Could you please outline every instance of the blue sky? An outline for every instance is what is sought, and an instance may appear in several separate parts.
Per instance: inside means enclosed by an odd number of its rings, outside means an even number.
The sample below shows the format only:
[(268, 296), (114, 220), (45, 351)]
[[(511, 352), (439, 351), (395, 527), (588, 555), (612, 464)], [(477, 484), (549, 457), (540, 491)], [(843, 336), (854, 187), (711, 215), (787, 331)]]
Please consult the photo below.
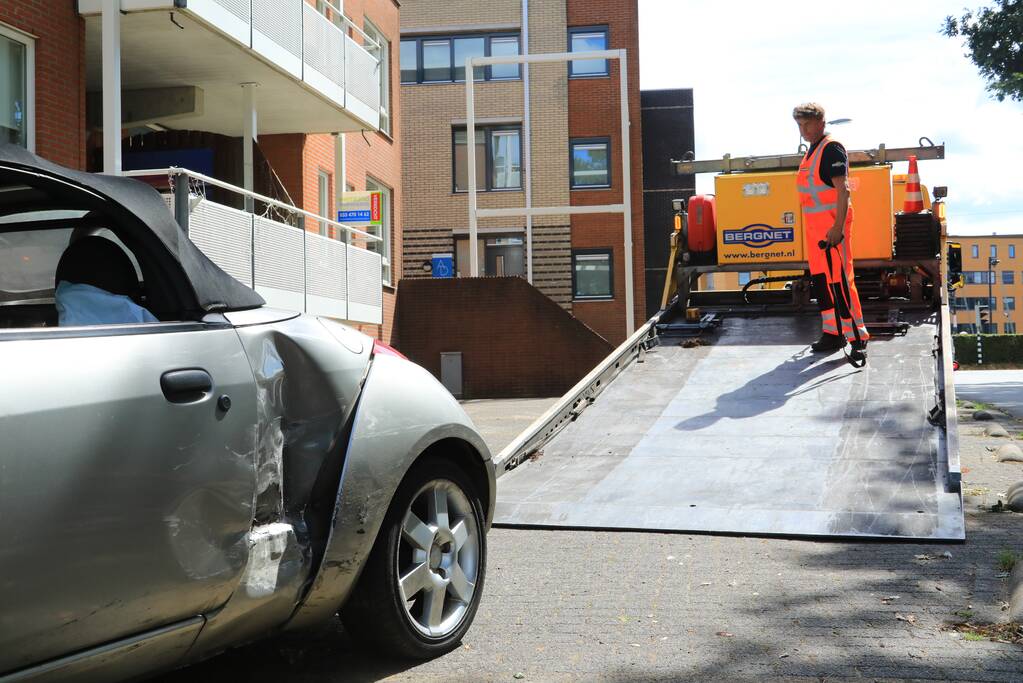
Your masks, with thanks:
[[(787, 0), (763, 1), (639, 0), (641, 88), (694, 88), (697, 159), (796, 152), (798, 134), (790, 112), (795, 103), (811, 100), (825, 105), (828, 119), (850, 118), (853, 122), (833, 127), (833, 134), (851, 149), (914, 146), (922, 135), (946, 146), (946, 160), (920, 162), (921, 181), (927, 186), (948, 185), (949, 232), (960, 234), (1023, 233), (1023, 104), (993, 100), (960, 42), (939, 34), (945, 16), (984, 4), (975, 0), (861, 0), (849, 3), (798, 3)], [(712, 192), (712, 176), (698, 176), (697, 191)], [(905, 172), (906, 163), (898, 163), (895, 172)]]

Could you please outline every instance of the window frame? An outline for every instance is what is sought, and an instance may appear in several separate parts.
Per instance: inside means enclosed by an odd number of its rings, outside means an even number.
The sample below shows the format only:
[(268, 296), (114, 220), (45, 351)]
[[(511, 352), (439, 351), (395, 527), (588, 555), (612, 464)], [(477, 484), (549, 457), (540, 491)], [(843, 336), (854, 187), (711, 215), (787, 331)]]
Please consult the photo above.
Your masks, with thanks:
[(1008, 248), (1008, 258), (1015, 258), (1015, 245), (1011, 244), (1009, 244), (1007, 248)]
[[(573, 53), (572, 42), (573, 36), (577, 34), (598, 33), (603, 33), (605, 40), (605, 50), (610, 50), (610, 29), (608, 25), (591, 25), (589, 26), (576, 26), (568, 27), (567, 36), (567, 47), (566, 52)], [(573, 71), (574, 61), (569, 61), (567, 67), (569, 79), (577, 79), (610, 78), (610, 60), (604, 58), (604, 73), (574, 74)]]
[(1001, 284), (1006, 285), (1011, 285), (1015, 284), (1015, 271), (1011, 270), (1002, 270)]
[[(601, 248), (572, 248), (571, 253), (571, 268), (572, 302), (603, 301), (615, 300), (614, 254), (612, 247), (603, 247)], [(609, 294), (597, 296), (589, 295), (578, 296), (577, 286), (576, 257), (582, 255), (606, 255), (608, 259)]]
[[(403, 37), (399, 41), (399, 52), (401, 43), (415, 42), (416, 66), (416, 80), (406, 80), (402, 76), (400, 80), (402, 85), (420, 85), (464, 83), (465, 79), (455, 79), (456, 66), (454, 61), (455, 41), (461, 39), (484, 39), (484, 56), (492, 56), (492, 39), (515, 38), (518, 46), (517, 54), (521, 55), (522, 45), (521, 32), (504, 32), (488, 32), (437, 34), (431, 34)], [(448, 79), (424, 80), (424, 42), (448, 41)], [(484, 67), (483, 79), (477, 79), (473, 82), (486, 82), (493, 81), (500, 82), (521, 80), (522, 74), (521, 65), (518, 64), (515, 77), (493, 77), (491, 65)]]
[[(613, 169), (611, 139), (608, 135), (603, 137), (575, 138), (569, 138), (569, 172), (570, 190), (608, 189), (613, 187)], [(574, 157), (574, 149), (576, 145), (588, 144), (600, 144), (602, 143), (606, 145), (607, 153), (607, 184), (597, 185), (576, 185), (575, 180)]]
[(383, 249), (380, 253), (382, 261), (382, 285), (389, 287), (394, 287), (392, 249), (394, 189), (372, 176), (366, 175), (366, 190), (372, 192), (381, 192), (381, 229), (379, 235)]
[(979, 245), (975, 244), (971, 246), (971, 257), (974, 258), (979, 258)]
[(990, 244), (990, 258), (997, 258), (997, 245), (992, 244), (991, 246)]
[(24, 115), (25, 125), (25, 149), (34, 153), (36, 149), (36, 127), (35, 123), (36, 113), (36, 99), (35, 38), (8, 25), (0, 23), (0, 36), (25, 46), (25, 111)]
[[(500, 124), (481, 126), (476, 126), (475, 131), (484, 133), (485, 161), (485, 169), (484, 188), (477, 187), (477, 192), (523, 192), (523, 174), (522, 163), (524, 151), (523, 145), (522, 124)], [(519, 146), (520, 170), (519, 183), (518, 187), (502, 188), (493, 188), (494, 169), (493, 162), (493, 131), (512, 130), (518, 132)], [(451, 130), (451, 186), (452, 194), (468, 194), (468, 189), (461, 190), (457, 188), (457, 161), (455, 136), (457, 132), (466, 132), (466, 145), (470, 144), (467, 135), (467, 127), (459, 126), (453, 126)], [(469, 170), (467, 168), (467, 179)]]

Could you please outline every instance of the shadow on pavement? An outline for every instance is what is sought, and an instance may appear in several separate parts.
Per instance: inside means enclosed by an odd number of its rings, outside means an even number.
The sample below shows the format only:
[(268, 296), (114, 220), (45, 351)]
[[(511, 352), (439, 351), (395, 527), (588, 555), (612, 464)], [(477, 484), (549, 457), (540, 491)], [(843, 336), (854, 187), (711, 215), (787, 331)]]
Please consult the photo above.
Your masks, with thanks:
[(416, 661), (393, 658), (362, 649), (349, 637), (339, 619), (335, 619), (319, 628), (282, 635), (227, 651), (211, 659), (151, 680), (151, 683), (224, 683), (241, 680), (251, 683), (266, 681), (294, 683), (340, 681), (357, 683), (377, 681), (405, 671), (421, 663)]

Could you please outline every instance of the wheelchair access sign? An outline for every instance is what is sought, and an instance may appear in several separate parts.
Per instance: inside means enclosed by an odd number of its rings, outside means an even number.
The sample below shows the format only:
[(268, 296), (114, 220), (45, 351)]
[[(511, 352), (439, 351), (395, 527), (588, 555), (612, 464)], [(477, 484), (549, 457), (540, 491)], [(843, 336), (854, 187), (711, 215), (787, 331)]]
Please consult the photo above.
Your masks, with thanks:
[(344, 192), (342, 196), (342, 206), (338, 213), (337, 222), (356, 227), (380, 226), (382, 222), (381, 199), (381, 191), (364, 191), (362, 192)]

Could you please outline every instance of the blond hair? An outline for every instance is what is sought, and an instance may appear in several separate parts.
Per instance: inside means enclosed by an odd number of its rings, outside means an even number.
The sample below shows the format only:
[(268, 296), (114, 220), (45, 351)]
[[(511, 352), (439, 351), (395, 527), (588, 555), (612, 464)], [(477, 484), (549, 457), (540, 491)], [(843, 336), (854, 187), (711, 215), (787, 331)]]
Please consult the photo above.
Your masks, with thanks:
[(793, 118), (798, 119), (823, 119), (825, 115), (823, 106), (814, 102), (809, 102), (800, 104), (793, 109)]

